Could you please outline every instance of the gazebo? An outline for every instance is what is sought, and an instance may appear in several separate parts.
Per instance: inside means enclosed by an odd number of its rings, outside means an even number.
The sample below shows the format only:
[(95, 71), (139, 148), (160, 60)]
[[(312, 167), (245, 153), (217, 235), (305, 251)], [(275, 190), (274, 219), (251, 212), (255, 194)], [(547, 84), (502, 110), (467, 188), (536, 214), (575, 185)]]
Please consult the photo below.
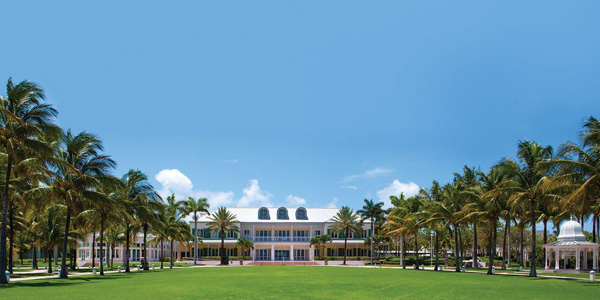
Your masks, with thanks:
[[(545, 249), (546, 253), (545, 269), (549, 269), (552, 261), (552, 254), (554, 251), (554, 271), (567, 269), (567, 261), (569, 257), (575, 257), (575, 270), (589, 270), (591, 269), (598, 270), (598, 258), (599, 244), (587, 241), (582, 229), (582, 227), (576, 220), (569, 220), (561, 226), (559, 235), (556, 242), (542, 245)], [(591, 251), (593, 258), (592, 268), (588, 268), (588, 255)], [(563, 269), (560, 268), (560, 259), (563, 258)], [(583, 258), (583, 268), (581, 268), (581, 261)]]

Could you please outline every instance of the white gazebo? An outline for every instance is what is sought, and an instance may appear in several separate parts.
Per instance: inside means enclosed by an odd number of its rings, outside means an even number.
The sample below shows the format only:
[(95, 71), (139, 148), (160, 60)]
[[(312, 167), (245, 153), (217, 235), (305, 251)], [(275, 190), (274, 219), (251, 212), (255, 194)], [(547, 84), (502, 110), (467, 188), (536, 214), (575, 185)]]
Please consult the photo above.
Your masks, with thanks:
[[(554, 270), (563, 270), (567, 268), (567, 261), (569, 257), (575, 257), (576, 263), (575, 270), (587, 270), (591, 269), (598, 270), (598, 258), (599, 244), (587, 241), (580, 224), (574, 220), (569, 220), (561, 226), (559, 235), (556, 242), (543, 245), (545, 249), (546, 253), (545, 269), (550, 269), (550, 265), (552, 261), (552, 252), (554, 252)], [(588, 268), (588, 255), (591, 251), (593, 258), (592, 268)], [(560, 259), (563, 258), (563, 269), (560, 268)], [(581, 261), (583, 258), (583, 268), (581, 268)]]

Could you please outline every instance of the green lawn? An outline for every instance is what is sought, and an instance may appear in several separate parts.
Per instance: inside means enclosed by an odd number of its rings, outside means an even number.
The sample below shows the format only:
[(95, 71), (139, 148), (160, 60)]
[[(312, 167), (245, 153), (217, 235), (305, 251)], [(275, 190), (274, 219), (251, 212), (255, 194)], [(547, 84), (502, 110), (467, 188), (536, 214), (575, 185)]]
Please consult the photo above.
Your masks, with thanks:
[(519, 276), (489, 276), (481, 274), (425, 271), (420, 270), (374, 269), (345, 267), (273, 266), (253, 266), (247, 267), (191, 268), (169, 270), (113, 274), (104, 276), (89, 276), (73, 277), (67, 280), (47, 279), (11, 283), (8, 287), (0, 287), (0, 299), (119, 299), (123, 298), (152, 299), (257, 299), (313, 298), (324, 299), (377, 299), (386, 298), (437, 299), (518, 299), (594, 299), (600, 291), (600, 284), (582, 280), (536, 279)]

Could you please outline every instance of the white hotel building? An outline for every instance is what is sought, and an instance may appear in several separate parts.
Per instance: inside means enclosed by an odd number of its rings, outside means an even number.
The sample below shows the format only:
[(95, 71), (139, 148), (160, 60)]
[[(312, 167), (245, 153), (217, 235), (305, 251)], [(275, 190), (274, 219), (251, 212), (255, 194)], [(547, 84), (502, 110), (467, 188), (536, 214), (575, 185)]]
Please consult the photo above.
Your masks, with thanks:
[[(309, 242), (312, 237), (327, 234), (332, 235), (333, 243), (327, 243), (325, 256), (343, 256), (344, 236), (331, 231), (330, 226), (334, 223), (330, 220), (337, 214), (339, 208), (297, 208), (281, 207), (241, 208), (236, 207), (227, 209), (238, 219), (239, 234), (229, 232), (225, 239), (225, 248), (230, 256), (237, 256), (241, 254), (252, 257), (254, 261), (311, 261), (316, 256), (324, 256), (321, 247), (311, 247)], [(208, 230), (209, 215), (202, 215), (198, 222), (198, 236), (203, 240), (198, 245), (199, 256), (219, 256), (221, 240), (219, 234)], [(370, 247), (363, 242), (371, 233), (369, 220), (363, 224), (363, 234), (348, 236), (347, 256), (369, 256)], [(238, 253), (239, 249), (235, 245), (239, 237), (254, 241), (254, 249), (243, 253)], [(193, 257), (193, 252), (179, 252), (178, 256)], [(194, 232), (194, 221), (189, 223)]]
[[(292, 208), (280, 207), (242, 208), (235, 207), (227, 209), (237, 218), (239, 233), (230, 232), (225, 235), (225, 248), (230, 256), (249, 256), (255, 261), (313, 261), (315, 256), (343, 256), (344, 236), (330, 230), (330, 226), (334, 223), (330, 220), (337, 214), (339, 208)], [(213, 256), (220, 256), (220, 247), (221, 239), (219, 233), (208, 231), (209, 216), (204, 214), (198, 219), (198, 257)], [(365, 221), (363, 227), (362, 234), (348, 237), (347, 256), (370, 256), (370, 246), (364, 244), (364, 240), (371, 235), (370, 221)], [(96, 233), (96, 245), (92, 252), (92, 234), (88, 234), (86, 242), (79, 242), (78, 255), (78, 265), (83, 266), (91, 265), (92, 255), (94, 251), (97, 265), (100, 254), (99, 234)], [(143, 234), (137, 233), (135, 242), (130, 247), (129, 257), (131, 262), (140, 262), (143, 257)], [(193, 240), (185, 244), (179, 243), (174, 244), (174, 258), (178, 260), (193, 257)], [(328, 234), (332, 237), (332, 243), (327, 243), (324, 254), (322, 247), (311, 247), (310, 242), (311, 237)], [(158, 262), (160, 257), (160, 246), (148, 242), (148, 262)], [(240, 249), (235, 245), (240, 237), (253, 241), (255, 249), (239, 254)], [(116, 245), (114, 253), (114, 262), (123, 262), (125, 249), (123, 245)], [(170, 244), (166, 241), (163, 246), (163, 257), (170, 257)], [(194, 235), (194, 222), (190, 221), (190, 227)], [(109, 251), (105, 241), (103, 253)], [(149, 234), (147, 240), (150, 241), (153, 236)]]

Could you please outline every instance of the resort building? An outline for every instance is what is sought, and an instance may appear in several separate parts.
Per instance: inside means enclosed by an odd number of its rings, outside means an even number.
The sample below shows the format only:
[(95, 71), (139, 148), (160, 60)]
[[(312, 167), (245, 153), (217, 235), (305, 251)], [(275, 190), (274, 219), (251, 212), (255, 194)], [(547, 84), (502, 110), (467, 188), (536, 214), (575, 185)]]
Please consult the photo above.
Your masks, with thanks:
[[(91, 266), (93, 254), (95, 257), (95, 264), (98, 265), (100, 256), (103, 255), (103, 262), (106, 263), (107, 257), (113, 256), (112, 260), (116, 263), (120, 263), (124, 261), (125, 245), (121, 244), (114, 245), (114, 250), (111, 244), (104, 241), (103, 245), (102, 253), (100, 253), (100, 236), (97, 232), (94, 240), (94, 237), (91, 233), (86, 236), (86, 241), (80, 241), (77, 250), (77, 266), (82, 267)], [(143, 237), (143, 233), (138, 233), (135, 238), (135, 242), (129, 245), (129, 261), (134, 263), (141, 262), (144, 256)], [(160, 262), (161, 243), (155, 244), (151, 241), (155, 236), (149, 233), (146, 238), (148, 242), (146, 248), (148, 252), (148, 262)], [(170, 244), (166, 240), (163, 244), (163, 257), (170, 257)], [(57, 256), (58, 251), (55, 251)], [(95, 246), (91, 246), (95, 243)]]
[[(266, 207), (246, 208), (234, 207), (228, 209), (238, 220), (239, 233), (227, 232), (225, 238), (225, 249), (229, 256), (247, 255), (256, 261), (310, 261), (319, 256), (343, 256), (344, 242), (344, 235), (331, 231), (332, 219), (340, 209), (334, 208), (312, 208)], [(219, 233), (211, 232), (208, 227), (210, 220), (205, 213), (200, 217), (197, 225), (198, 229), (194, 232), (194, 222), (189, 222), (193, 234), (197, 234), (202, 243), (198, 243), (198, 256), (219, 256), (221, 239)], [(370, 256), (370, 246), (365, 244), (365, 239), (371, 235), (370, 222), (366, 221), (363, 226), (363, 231), (359, 234), (348, 237), (347, 256)], [(328, 233), (334, 241), (327, 243), (324, 253), (321, 247), (310, 246), (310, 238)], [(236, 243), (239, 237), (253, 241), (254, 249), (240, 253)], [(181, 252), (177, 257), (192, 257), (194, 252)], [(193, 246), (188, 248), (193, 251)]]

